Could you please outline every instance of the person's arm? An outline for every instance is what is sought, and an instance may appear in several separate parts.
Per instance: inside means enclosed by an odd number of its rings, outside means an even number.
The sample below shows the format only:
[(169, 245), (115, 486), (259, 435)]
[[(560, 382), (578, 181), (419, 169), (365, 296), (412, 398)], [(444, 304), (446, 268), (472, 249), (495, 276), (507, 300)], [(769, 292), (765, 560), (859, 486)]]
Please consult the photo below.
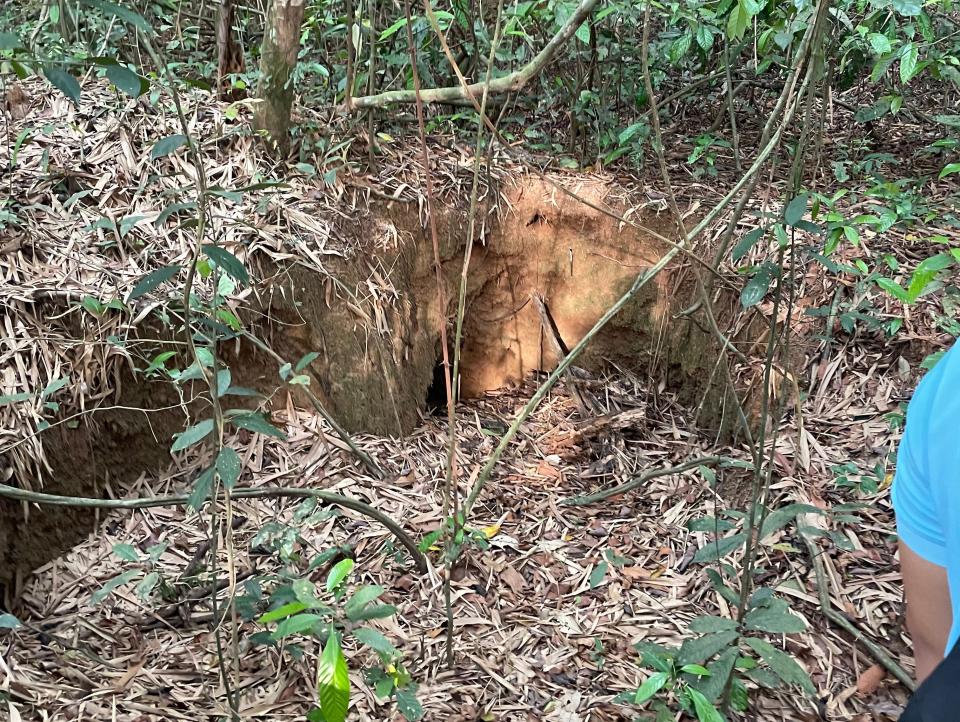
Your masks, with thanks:
[(900, 562), (906, 600), (906, 613), (908, 630), (913, 641), (917, 681), (922, 683), (944, 658), (944, 653), (952, 623), (952, 609), (946, 569), (923, 558), (901, 540), (899, 547)]

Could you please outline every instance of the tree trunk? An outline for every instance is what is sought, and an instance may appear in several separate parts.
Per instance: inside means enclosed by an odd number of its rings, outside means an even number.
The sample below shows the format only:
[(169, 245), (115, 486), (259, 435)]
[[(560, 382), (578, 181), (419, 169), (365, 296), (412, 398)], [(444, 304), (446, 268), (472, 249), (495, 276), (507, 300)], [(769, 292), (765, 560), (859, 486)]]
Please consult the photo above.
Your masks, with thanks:
[(290, 145), (288, 135), (293, 94), (293, 90), (290, 79), (298, 57), (300, 30), (304, 13), (304, 0), (273, 0), (268, 11), (265, 34), (261, 52), (260, 79), (257, 93), (258, 101), (254, 116), (254, 130), (265, 132), (281, 153), (285, 153)]
[(242, 46), (236, 41), (233, 31), (234, 5), (232, 0), (221, 0), (219, 6), (216, 35), (217, 39), (218, 59), (217, 85), (218, 95), (221, 100), (237, 100), (242, 94), (237, 90), (232, 88), (228, 79), (229, 75), (242, 73), (245, 68), (245, 64)]

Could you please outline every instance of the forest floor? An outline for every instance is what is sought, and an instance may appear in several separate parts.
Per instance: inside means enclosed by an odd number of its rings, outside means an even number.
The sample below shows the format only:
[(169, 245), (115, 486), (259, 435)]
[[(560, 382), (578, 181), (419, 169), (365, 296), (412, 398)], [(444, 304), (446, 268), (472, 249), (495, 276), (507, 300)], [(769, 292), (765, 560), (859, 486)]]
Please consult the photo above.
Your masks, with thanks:
[[(691, 422), (694, 415), (654, 380), (622, 371), (588, 381), (607, 413), (629, 421), (612, 432), (581, 416), (562, 383), (521, 429), (473, 511), (470, 525), (487, 539), (489, 549), (470, 548), (453, 575), (453, 666), (447, 667), (441, 553), (431, 551), (429, 573), (419, 576), (380, 526), (292, 501), (237, 500), (234, 563), (241, 597), (258, 598), (252, 577), (279, 573), (279, 564), (252, 540), (267, 524), (280, 536), (296, 515), (300, 531), (290, 548), (306, 553), (347, 544), (357, 561), (356, 581), (382, 585), (398, 613), (377, 623), (403, 653), (428, 720), (631, 720), (641, 711), (614, 699), (639, 685), (647, 674), (633, 645), (646, 641), (679, 646), (691, 618), (731, 612), (692, 556), (713, 539), (701, 521), (742, 503), (744, 479), (729, 468), (712, 484), (697, 470), (666, 476), (596, 506), (573, 507), (562, 500), (627, 481), (638, 474), (705, 453), (748, 459), (744, 448), (722, 446)], [(172, 507), (108, 514), (95, 535), (27, 578), (19, 617), (25, 624), (8, 638), (0, 662), (10, 720), (197, 720), (220, 714), (216, 644), (210, 631), (209, 580), (195, 575), (195, 551), (207, 543), (209, 518)], [(777, 440), (771, 509), (797, 502), (823, 509), (816, 547), (829, 581), (831, 603), (910, 672), (910, 648), (901, 622), (902, 592), (895, 556), (895, 533), (888, 492), (904, 406), (916, 382), (918, 362), (947, 343), (943, 319), (955, 310), (956, 294), (937, 294), (906, 310), (872, 286), (866, 290), (821, 270), (806, 277), (803, 308), (828, 307), (842, 294), (860, 312), (884, 320), (905, 319), (891, 337), (876, 329), (812, 331), (809, 317), (797, 326), (806, 338), (802, 368), (792, 370), (803, 393), (788, 410)], [(405, 440), (358, 436), (360, 445), (387, 468), (389, 482), (365, 477), (313, 414), (291, 408), (273, 416), (289, 432), (287, 442), (246, 434), (230, 439), (254, 482), (321, 487), (368, 501), (419, 538), (440, 526), (448, 428), (440, 416), (430, 416)], [(908, 694), (903, 686), (882, 674), (868, 654), (821, 614), (809, 551), (791, 524), (762, 540), (762, 578), (809, 625), (806, 632), (783, 636), (782, 646), (806, 667), (818, 691), (814, 700), (796, 690), (751, 688), (751, 720), (896, 720)], [(251, 646), (257, 623), (241, 621), (238, 666), (245, 717), (300, 720), (316, 698), (314, 679), (319, 645), (309, 641), (283, 647)], [(532, 391), (536, 378), (522, 386), (464, 402), (457, 414), (460, 469), (477, 469)], [(935, 212), (906, 231), (893, 231), (840, 253), (878, 261), (887, 253), (905, 261), (917, 258), (915, 238), (939, 233), (957, 241), (956, 227), (938, 227)], [(124, 494), (150, 496), (181, 491), (199, 468), (187, 462), (158, 477), (145, 475)], [(401, 719), (356, 672), (352, 673), (356, 720)], [(121, 569), (116, 544), (156, 555), (98, 605), (90, 600)], [(130, 585), (154, 572), (177, 600), (146, 605)], [(728, 178), (684, 185), (684, 195), (709, 201)], [(371, 652), (346, 648), (352, 671), (373, 661)], [(841, 129), (852, 125), (838, 117), (831, 143), (842, 145)], [(875, 150), (901, 136), (879, 133)], [(773, 184), (758, 195), (777, 198), (780, 189)], [(915, 147), (897, 151), (910, 164)], [(926, 199), (931, 209), (948, 196)], [(221, 550), (220, 577), (228, 565)]]

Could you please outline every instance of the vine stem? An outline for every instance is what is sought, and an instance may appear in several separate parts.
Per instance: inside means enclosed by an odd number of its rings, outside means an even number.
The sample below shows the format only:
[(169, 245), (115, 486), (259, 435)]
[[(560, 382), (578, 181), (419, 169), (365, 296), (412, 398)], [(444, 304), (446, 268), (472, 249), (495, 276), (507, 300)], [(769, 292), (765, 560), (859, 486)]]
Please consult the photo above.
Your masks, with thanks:
[[(427, 573), (426, 559), (414, 541), (397, 522), (381, 511), (362, 501), (336, 493), (317, 489), (273, 486), (245, 487), (240, 486), (232, 489), (230, 493), (233, 499), (288, 498), (315, 498), (325, 503), (349, 509), (378, 521), (386, 527), (411, 554), (420, 573)], [(0, 497), (13, 500), (44, 505), (104, 509), (139, 509), (169, 506), (182, 506), (189, 503), (189, 495), (172, 495), (126, 499), (104, 499), (92, 497), (80, 497), (57, 495), (26, 490), (0, 483)], [(218, 496), (214, 501), (222, 498)]]

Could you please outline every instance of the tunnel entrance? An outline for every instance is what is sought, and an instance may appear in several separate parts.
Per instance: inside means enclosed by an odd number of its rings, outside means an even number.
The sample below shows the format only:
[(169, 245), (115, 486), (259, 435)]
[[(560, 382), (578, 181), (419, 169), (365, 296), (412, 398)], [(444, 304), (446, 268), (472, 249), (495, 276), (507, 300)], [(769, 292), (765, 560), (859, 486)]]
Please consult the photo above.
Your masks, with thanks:
[(435, 365), (433, 369), (431, 382), (427, 389), (424, 405), (424, 413), (427, 415), (441, 415), (445, 413), (447, 408), (448, 398), (446, 383), (445, 367), (441, 359)]

